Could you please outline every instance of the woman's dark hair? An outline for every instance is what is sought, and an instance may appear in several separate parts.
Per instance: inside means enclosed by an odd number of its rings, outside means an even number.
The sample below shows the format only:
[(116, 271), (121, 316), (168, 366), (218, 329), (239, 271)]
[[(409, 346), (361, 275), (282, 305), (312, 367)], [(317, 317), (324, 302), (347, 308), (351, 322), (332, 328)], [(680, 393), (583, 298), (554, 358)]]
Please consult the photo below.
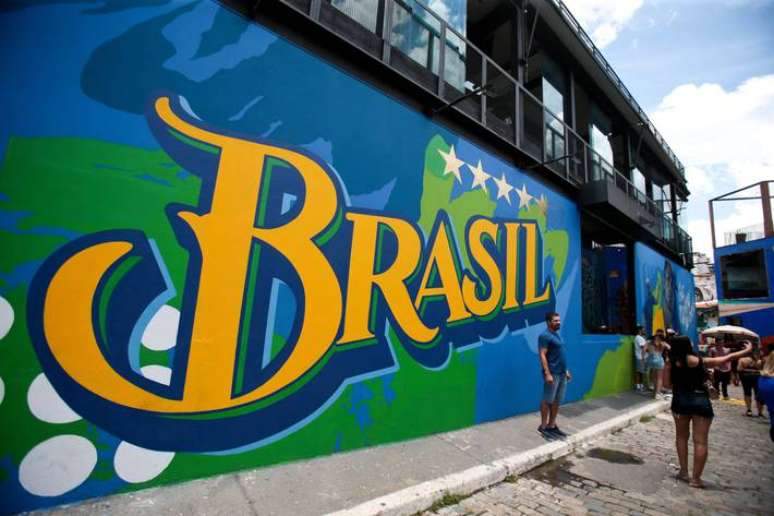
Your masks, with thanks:
[(687, 355), (697, 355), (694, 351), (692, 343), (689, 337), (682, 335), (677, 335), (671, 339), (670, 343), (671, 347), (669, 354), (670, 361), (674, 364), (678, 362), (683, 366), (687, 364), (686, 359)]

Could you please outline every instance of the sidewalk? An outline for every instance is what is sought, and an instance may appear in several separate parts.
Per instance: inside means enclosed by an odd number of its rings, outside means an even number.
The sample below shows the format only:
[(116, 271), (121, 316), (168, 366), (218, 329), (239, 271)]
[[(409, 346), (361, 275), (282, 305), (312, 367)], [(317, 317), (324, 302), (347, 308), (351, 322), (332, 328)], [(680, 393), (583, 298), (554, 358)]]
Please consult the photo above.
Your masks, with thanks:
[(674, 422), (668, 411), (648, 418), (619, 432), (602, 437), (559, 460), (552, 461), (525, 474), (480, 491), (463, 500), (447, 498), (448, 505), (424, 512), (424, 516), (457, 516), (483, 514), (539, 516), (543, 514), (614, 514), (664, 516), (672, 515), (725, 516), (772, 514), (774, 506), (774, 448), (769, 437), (769, 418), (745, 417), (741, 388), (730, 386), (731, 399), (714, 401), (715, 416), (709, 435), (709, 456), (703, 476), (706, 489), (694, 489), (676, 479), (678, 464), (674, 442)]
[(503, 480), (509, 475), (520, 474), (545, 462), (571, 453), (576, 446), (638, 422), (641, 416), (656, 413), (668, 408), (668, 402), (656, 401), (633, 392), (563, 405), (558, 422), (563, 430), (573, 435), (564, 441), (547, 442), (536, 432), (540, 417), (533, 413), (437, 435), (299, 462), (247, 471), (105, 498), (56, 509), (53, 514), (93, 514), (140, 515), (148, 514), (309, 515), (343, 511), (348, 514), (410, 514), (425, 509), (448, 492), (465, 495)]

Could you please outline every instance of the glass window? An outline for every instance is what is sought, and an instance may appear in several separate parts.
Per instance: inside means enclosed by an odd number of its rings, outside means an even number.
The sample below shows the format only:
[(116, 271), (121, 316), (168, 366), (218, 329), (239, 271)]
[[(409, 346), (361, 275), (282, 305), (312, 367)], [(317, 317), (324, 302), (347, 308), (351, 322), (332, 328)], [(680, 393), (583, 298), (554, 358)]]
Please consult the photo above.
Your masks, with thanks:
[(439, 35), (441, 28), (441, 22), (415, 2), (408, 0), (406, 4), (408, 8), (397, 2), (393, 3), (393, 25), (391, 35), (391, 44), (419, 64), (438, 74), (438, 49), (440, 41)]
[(595, 124), (590, 124), (590, 141), (593, 151), (591, 155), (592, 179), (602, 179), (613, 174), (613, 170), (612, 166), (613, 160), (613, 151), (608, 138)]
[(652, 198), (656, 203), (660, 208), (661, 206), (661, 202), (663, 198), (663, 192), (661, 188), (662, 187), (658, 185), (654, 184), (652, 184)]
[(638, 191), (638, 196), (640, 200), (644, 202), (646, 195), (646, 180), (644, 174), (636, 167), (632, 169), (632, 182), (635, 187)]
[(464, 41), (451, 31), (447, 31), (447, 42), (445, 54), (444, 73), (446, 82), (458, 90), (463, 91), (474, 88), (478, 85), (473, 85), (472, 83), (466, 84), (466, 70), (465, 63), (466, 45)]
[(378, 0), (331, 0), (331, 4), (336, 8), (372, 32), (376, 32), (377, 19)]
[(671, 197), (671, 186), (672, 185), (668, 184), (663, 186), (662, 190), (663, 192), (662, 203), (663, 209), (665, 214), (671, 215), (672, 208)]
[(546, 160), (556, 159), (565, 155), (563, 114), (564, 106), (563, 94), (556, 88), (544, 77), (542, 81), (543, 93), (543, 102), (548, 111), (545, 113), (546, 131), (545, 137), (546, 153)]
[(768, 282), (763, 250), (750, 251), (752, 252), (736, 253), (720, 257), (721, 276), (724, 299), (755, 298), (768, 297)]
[(559, 120), (563, 120), (563, 115), (564, 105), (563, 96), (561, 92), (550, 83), (547, 79), (543, 78), (543, 101), (549, 111), (551, 111)]
[(683, 215), (682, 213), (685, 207), (685, 201), (680, 200), (676, 200), (676, 210), (677, 216), (676, 221), (675, 219), (676, 224), (680, 225), (682, 221)]

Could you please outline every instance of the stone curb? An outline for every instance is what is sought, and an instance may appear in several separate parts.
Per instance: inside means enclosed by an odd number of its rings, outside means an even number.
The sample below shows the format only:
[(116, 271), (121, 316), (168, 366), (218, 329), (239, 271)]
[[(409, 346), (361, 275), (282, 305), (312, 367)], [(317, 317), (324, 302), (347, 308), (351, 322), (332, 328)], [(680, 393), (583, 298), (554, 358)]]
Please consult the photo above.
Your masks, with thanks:
[(485, 464), (483, 464), (394, 492), (347, 509), (330, 513), (331, 516), (382, 515), (386, 516), (409, 515), (425, 510), (445, 495), (450, 494), (465, 496), (492, 485), (502, 482), (507, 476), (522, 474), (540, 465), (572, 453), (578, 447), (589, 442), (637, 423), (641, 417), (657, 414), (667, 409), (671, 403), (667, 401), (655, 401), (580, 431), (561, 441), (549, 442), (536, 448)]

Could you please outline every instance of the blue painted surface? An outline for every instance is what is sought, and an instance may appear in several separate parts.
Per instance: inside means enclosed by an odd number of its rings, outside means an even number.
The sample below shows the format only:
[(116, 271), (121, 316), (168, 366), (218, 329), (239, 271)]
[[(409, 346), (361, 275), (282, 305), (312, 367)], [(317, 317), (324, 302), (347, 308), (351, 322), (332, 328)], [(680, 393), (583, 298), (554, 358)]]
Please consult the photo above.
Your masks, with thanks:
[[(46, 279), (66, 257), (107, 237), (57, 229), (55, 213), (50, 225), (20, 230), (24, 212), (3, 211), (1, 223), (6, 232), (27, 237), (53, 235), (75, 240), (65, 247), (48, 249), (39, 260), (20, 262), (0, 274), (2, 295), (13, 293), (18, 314), (30, 308), (29, 318), (18, 317), (13, 348), (0, 346), (0, 370), (11, 385), (1, 354), (23, 348), (26, 362), (12, 366), (25, 372), (23, 388), (9, 393), (21, 407), (30, 372), (46, 371), (59, 394), (90, 423), (84, 434), (99, 447), (100, 470), (68, 493), (45, 498), (25, 494), (16, 470), (31, 445), (2, 451), (0, 493), (17, 500), (10, 510), (27, 510), (132, 488), (111, 472), (111, 461), (120, 440), (178, 453), (169, 469), (175, 473), (150, 481), (150, 485), (259, 465), (411, 437), (536, 410), (540, 398), (542, 378), (537, 355), (537, 337), (544, 329), (543, 312), (554, 308), (562, 315), (568, 365), (574, 377), (567, 390), (567, 401), (580, 400), (592, 387), (601, 355), (620, 346), (620, 336), (585, 336), (581, 331), (580, 274), (580, 213), (576, 204), (555, 189), (331, 65), (211, 1), (161, 2), (133, 5), (117, 2), (99, 10), (65, 2), (29, 6), (0, 13), (0, 31), (7, 42), (0, 51), (0, 63), (16, 72), (0, 76), (4, 123), (0, 125), (0, 158), (4, 158), (12, 139), (64, 137), (107, 142), (145, 151), (162, 149), (183, 168), (173, 176), (181, 180), (207, 179), (216, 158), (192, 151), (159, 130), (159, 121), (147, 115), (149, 103), (163, 91), (174, 95), (175, 105), (193, 123), (198, 121), (221, 132), (304, 152), (337, 181), (343, 209), (398, 218), (410, 222), (428, 244), (443, 224), (462, 229), (467, 221), (486, 213), (498, 222), (540, 220), (540, 246), (547, 245), (551, 232), (566, 237), (566, 250), (554, 242), (537, 265), (536, 281), (550, 285), (550, 301), (544, 306), (521, 309), (457, 327), (446, 326), (444, 308), (437, 303), (426, 313), (444, 328), (444, 339), (426, 350), (404, 339), (385, 308), (377, 312), (378, 344), (334, 353), (329, 363), (296, 390), (246, 419), (217, 417), (217, 412), (170, 418), (108, 404), (67, 379), (47, 352), (40, 322)], [(162, 257), (152, 253), (141, 228), (113, 228), (111, 238), (119, 234), (137, 244), (131, 254), (142, 262), (115, 288), (120, 301), (107, 305), (105, 357), (141, 388), (180, 397), (183, 385), (176, 375), (168, 388), (140, 376), (139, 326), (131, 315), (148, 316), (146, 306), (168, 286)], [(250, 326), (247, 391), (271, 376), (293, 350), (293, 343), (275, 348), (275, 335), (291, 342), (304, 307), (294, 274), (275, 251), (265, 250), (275, 267), (258, 280), (277, 292), (267, 300), (266, 324)], [(445, 198), (424, 184), (435, 172), (424, 168), (439, 155), (431, 145), (454, 146), (458, 157), (471, 165), (480, 162), (485, 170), (534, 196), (521, 213), (515, 191), (507, 201), (497, 198), (495, 184), (477, 200), (479, 213), (465, 212), (472, 187), (468, 166)], [(279, 223), (305, 202), (303, 185), (288, 179), (267, 223)], [(412, 431), (414, 415), (451, 406), (465, 416)], [(347, 236), (338, 235), (325, 248), (344, 286), (348, 255)], [(0, 407), (3, 417), (20, 417), (38, 439), (60, 430), (25, 413), (9, 415), (7, 402)], [(170, 189), (171, 181), (140, 173), (127, 188)], [(182, 345), (166, 355), (173, 370), (184, 371), (186, 357)], [(192, 320), (181, 301), (183, 316), (176, 342), (186, 342)], [(438, 213), (433, 229), (418, 225), (424, 207)], [(174, 243), (195, 254), (195, 242), (182, 231)], [(200, 468), (188, 474), (181, 465), (193, 455)], [(295, 438), (304, 451), (296, 453), (283, 445)], [(108, 164), (93, 163), (95, 172), (123, 168)], [(189, 304), (194, 291), (175, 284)], [(651, 250), (644, 262), (657, 264), (659, 255)], [(536, 208), (538, 198), (546, 200), (545, 212)], [(685, 272), (673, 269), (680, 286)], [(396, 250), (385, 244), (385, 256)], [(0, 201), (13, 200), (2, 191)], [(122, 347), (124, 336), (134, 345)], [(175, 431), (161, 432), (161, 423)], [(389, 327), (398, 335), (390, 340)], [(50, 80), (41, 81), (41, 69)]]
[[(730, 316), (722, 316), (724, 304), (730, 309), (734, 309), (734, 304), (755, 303), (765, 304), (774, 302), (774, 237), (770, 237), (717, 248), (714, 253), (715, 273), (717, 292), (721, 313), (720, 324), (729, 324), (736, 323), (757, 333), (765, 345), (770, 347), (774, 342), (774, 308), (766, 308), (752, 309), (748, 311)], [(764, 254), (764, 264), (768, 281), (768, 295), (762, 298), (748, 299), (726, 299), (723, 286), (721, 264), (721, 258), (728, 255), (754, 251), (761, 250)]]

